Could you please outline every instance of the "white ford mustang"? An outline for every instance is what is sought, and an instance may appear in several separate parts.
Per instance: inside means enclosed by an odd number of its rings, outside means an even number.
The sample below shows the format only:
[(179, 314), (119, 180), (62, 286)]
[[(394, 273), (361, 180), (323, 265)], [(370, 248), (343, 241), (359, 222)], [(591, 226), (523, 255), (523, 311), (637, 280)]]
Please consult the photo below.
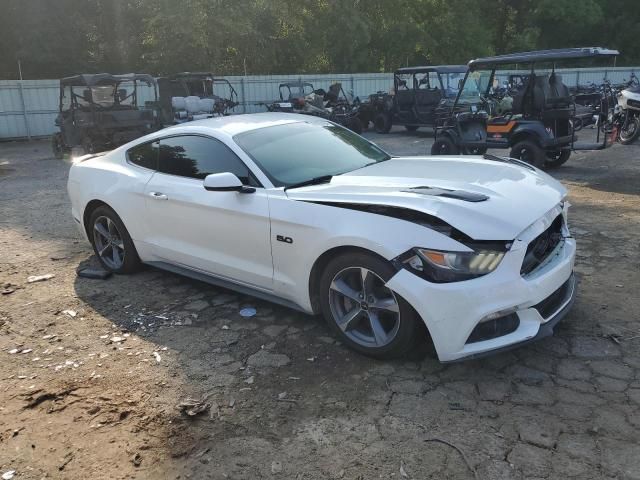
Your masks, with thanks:
[(401, 355), (429, 335), (441, 362), (470, 358), (512, 347), (551, 334), (557, 321), (569, 310), (575, 295), (573, 268), (576, 245), (566, 226), (566, 188), (544, 173), (518, 161), (496, 157), (392, 157), (367, 140), (335, 124), (309, 116), (268, 113), (203, 120), (161, 130), (104, 154), (83, 156), (71, 166), (68, 185), (73, 216), (105, 268), (117, 273), (132, 273), (141, 262), (279, 303), (309, 313), (322, 313), (336, 334), (356, 351), (382, 359)]

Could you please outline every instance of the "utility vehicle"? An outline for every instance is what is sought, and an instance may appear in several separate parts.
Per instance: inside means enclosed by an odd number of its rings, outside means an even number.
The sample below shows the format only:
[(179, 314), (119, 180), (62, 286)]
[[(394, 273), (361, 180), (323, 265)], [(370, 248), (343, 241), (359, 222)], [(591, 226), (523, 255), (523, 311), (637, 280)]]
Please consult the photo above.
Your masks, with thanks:
[(144, 74), (113, 75), (106, 73), (100, 74), (82, 74), (60, 79), (59, 112), (54, 124), (61, 130), (52, 136), (52, 148), (56, 157), (60, 158), (74, 147), (82, 147), (85, 153), (91, 153), (116, 147), (158, 129), (153, 106), (157, 98), (156, 84), (152, 76)]
[[(618, 55), (618, 51), (598, 47), (546, 50), (509, 54), (472, 60), (468, 64), (468, 71), (453, 103), (438, 120), (435, 140), (431, 151), (433, 155), (454, 154), (482, 154), (489, 148), (510, 149), (510, 156), (527, 162), (537, 167), (548, 168), (558, 167), (568, 160), (572, 150), (589, 150), (605, 148), (609, 144), (607, 135), (598, 130), (595, 143), (576, 144), (575, 125), (579, 123), (575, 101), (556, 69), (556, 62), (578, 59), (591, 60), (602, 58), (613, 58)], [(499, 88), (498, 77), (506, 74), (498, 69), (504, 69), (509, 72), (526, 69), (525, 73), (521, 74), (509, 95), (511, 99), (511, 108), (506, 112), (496, 112), (496, 93)]]
[(212, 73), (202, 72), (184, 72), (169, 76), (158, 78), (160, 121), (163, 126), (178, 124), (194, 120), (228, 115), (238, 104), (238, 97), (236, 91), (229, 81), (223, 78), (216, 78)]
[(394, 72), (394, 87), (392, 93), (379, 92), (370, 96), (368, 104), (374, 113), (373, 118), (375, 130), (379, 133), (388, 133), (394, 124), (399, 125), (404, 125), (407, 130), (414, 131), (421, 127), (431, 127), (435, 125), (438, 111), (455, 100), (460, 82), (467, 71), (467, 67), (463, 65), (449, 65), (445, 66), (425, 66), (400, 68)]

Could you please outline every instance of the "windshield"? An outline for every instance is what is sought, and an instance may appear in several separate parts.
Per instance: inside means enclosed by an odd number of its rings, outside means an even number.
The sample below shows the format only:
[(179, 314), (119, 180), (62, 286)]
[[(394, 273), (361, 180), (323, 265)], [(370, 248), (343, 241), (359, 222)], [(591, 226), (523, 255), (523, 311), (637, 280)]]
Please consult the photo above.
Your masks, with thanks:
[(461, 103), (477, 103), (481, 101), (481, 98), (487, 91), (492, 72), (489, 70), (483, 70), (477, 71), (470, 72), (463, 85), (459, 101)]
[(453, 72), (449, 73), (443, 73), (439, 75), (443, 84), (444, 92), (444, 96), (447, 98), (455, 98), (457, 95), (462, 81), (463, 81), (465, 74), (464, 72)]
[(236, 135), (234, 140), (256, 163), (276, 187), (288, 186), (326, 175), (337, 175), (358, 169), (370, 164), (387, 160), (391, 157), (378, 147), (360, 136), (344, 128), (328, 122), (320, 125), (302, 122), (286, 124), (263, 128)]

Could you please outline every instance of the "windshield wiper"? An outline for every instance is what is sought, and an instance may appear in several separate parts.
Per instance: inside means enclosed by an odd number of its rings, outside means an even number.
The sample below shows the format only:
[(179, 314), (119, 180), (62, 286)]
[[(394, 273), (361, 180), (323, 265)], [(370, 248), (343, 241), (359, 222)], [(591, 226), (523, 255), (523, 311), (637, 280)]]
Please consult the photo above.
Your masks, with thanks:
[(330, 182), (334, 175), (324, 175), (322, 176), (314, 177), (314, 178), (304, 181), (292, 184), (285, 187), (284, 190), (285, 191), (289, 189), (296, 188), (313, 185), (316, 185)]

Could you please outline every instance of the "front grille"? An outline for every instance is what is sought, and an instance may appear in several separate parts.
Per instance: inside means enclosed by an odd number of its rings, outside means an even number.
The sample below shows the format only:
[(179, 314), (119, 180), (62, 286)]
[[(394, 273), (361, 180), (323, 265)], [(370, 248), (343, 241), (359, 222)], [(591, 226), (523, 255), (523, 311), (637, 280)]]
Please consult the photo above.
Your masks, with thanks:
[(537, 237), (531, 241), (527, 248), (521, 269), (521, 275), (527, 275), (537, 268), (540, 264), (544, 262), (562, 240), (562, 227), (563, 219), (562, 215), (558, 215), (554, 220), (548, 229), (543, 232)]
[(550, 295), (539, 303), (533, 306), (532, 308), (536, 309), (543, 318), (547, 319), (557, 312), (557, 311), (568, 298), (570, 295), (573, 282), (573, 277), (570, 277), (564, 284)]

